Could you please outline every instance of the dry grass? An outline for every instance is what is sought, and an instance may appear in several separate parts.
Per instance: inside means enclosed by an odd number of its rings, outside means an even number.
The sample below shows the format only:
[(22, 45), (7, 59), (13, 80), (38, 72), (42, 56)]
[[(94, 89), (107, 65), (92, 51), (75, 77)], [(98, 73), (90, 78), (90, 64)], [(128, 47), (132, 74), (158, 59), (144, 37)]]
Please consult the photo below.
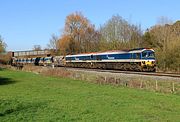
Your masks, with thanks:
[(143, 79), (145, 78), (139, 78), (120, 76), (116, 76), (109, 74), (98, 74), (88, 73), (81, 71), (79, 71), (69, 70), (63, 67), (59, 68), (55, 68), (53, 69), (50, 67), (29, 66), (28, 66), (24, 66), (23, 70), (37, 73), (47, 76), (52, 76), (56, 77), (69, 78), (77, 80), (81, 80), (95, 83), (103, 85), (109, 84), (117, 86), (120, 86), (132, 88), (145, 90), (157, 92), (166, 93), (180, 94), (180, 82), (176, 81), (164, 80), (158, 80), (160, 79), (155, 80), (150, 78)]

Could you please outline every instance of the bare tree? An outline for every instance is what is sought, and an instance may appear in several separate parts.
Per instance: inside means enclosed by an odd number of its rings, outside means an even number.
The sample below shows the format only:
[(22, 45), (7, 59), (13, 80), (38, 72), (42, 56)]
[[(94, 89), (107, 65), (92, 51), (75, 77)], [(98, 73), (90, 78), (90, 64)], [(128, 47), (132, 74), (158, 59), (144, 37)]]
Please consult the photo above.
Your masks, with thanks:
[(100, 34), (101, 34), (104, 41), (109, 43), (109, 49), (115, 49), (130, 48), (139, 46), (139, 42), (137, 41), (140, 41), (141, 35), (142, 35), (140, 26), (132, 25), (129, 23), (124, 19), (121, 16), (117, 15), (116, 16), (112, 16), (112, 18), (100, 28)]
[(38, 51), (42, 50), (41, 46), (39, 45), (34, 45), (33, 48), (33, 50)]
[(57, 36), (54, 34), (52, 34), (50, 40), (49, 39), (49, 44), (47, 45), (49, 49), (58, 50), (58, 40), (59, 40), (58, 36)]
[(6, 44), (0, 34), (0, 53), (5, 52), (6, 46), (7, 48), (7, 44)]
[(162, 26), (168, 24), (170, 25), (173, 24), (173, 21), (167, 17), (163, 16), (162, 16), (158, 18), (157, 21), (157, 25), (161, 25)]

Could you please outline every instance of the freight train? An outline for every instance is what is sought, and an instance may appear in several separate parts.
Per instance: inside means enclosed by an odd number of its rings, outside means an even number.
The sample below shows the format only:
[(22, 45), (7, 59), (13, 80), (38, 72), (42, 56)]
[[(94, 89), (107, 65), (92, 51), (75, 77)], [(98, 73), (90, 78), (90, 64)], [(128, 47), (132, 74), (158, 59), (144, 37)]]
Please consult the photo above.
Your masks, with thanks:
[(61, 56), (57, 56), (51, 57), (53, 56), (47, 57), (39, 57), (28, 59), (30, 58), (13, 58), (13, 63), (11, 63), (15, 66), (29, 64), (33, 65), (50, 66), (52, 65), (57, 66), (73, 67), (90, 68), (110, 69), (134, 71), (148, 71), (155, 72), (156, 68), (155, 50), (151, 49), (143, 48), (139, 48), (137, 49), (118, 51), (113, 51), (101, 52), (91, 53), (72, 55)]

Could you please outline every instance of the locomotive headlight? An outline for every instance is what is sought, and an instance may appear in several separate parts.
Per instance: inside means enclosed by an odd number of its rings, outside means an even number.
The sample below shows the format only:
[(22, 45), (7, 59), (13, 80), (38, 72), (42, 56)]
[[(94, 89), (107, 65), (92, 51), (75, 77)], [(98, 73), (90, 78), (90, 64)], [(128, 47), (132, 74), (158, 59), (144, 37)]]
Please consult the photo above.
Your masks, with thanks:
[(151, 64), (156, 65), (156, 62), (154, 61), (151, 62), (153, 63)]

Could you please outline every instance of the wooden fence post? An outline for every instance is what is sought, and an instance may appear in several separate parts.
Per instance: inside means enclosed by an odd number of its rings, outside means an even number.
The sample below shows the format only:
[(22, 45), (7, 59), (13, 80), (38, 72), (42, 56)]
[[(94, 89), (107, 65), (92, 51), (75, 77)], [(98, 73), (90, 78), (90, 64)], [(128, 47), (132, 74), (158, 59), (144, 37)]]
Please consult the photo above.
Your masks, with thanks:
[(143, 84), (141, 80), (140, 88), (142, 88)]
[(174, 82), (172, 82), (172, 90), (174, 93), (175, 89)]
[(105, 75), (105, 84), (107, 80), (106, 76)]
[(158, 88), (158, 84), (156, 79), (156, 91)]
[(84, 74), (82, 74), (82, 80), (84, 80)]

